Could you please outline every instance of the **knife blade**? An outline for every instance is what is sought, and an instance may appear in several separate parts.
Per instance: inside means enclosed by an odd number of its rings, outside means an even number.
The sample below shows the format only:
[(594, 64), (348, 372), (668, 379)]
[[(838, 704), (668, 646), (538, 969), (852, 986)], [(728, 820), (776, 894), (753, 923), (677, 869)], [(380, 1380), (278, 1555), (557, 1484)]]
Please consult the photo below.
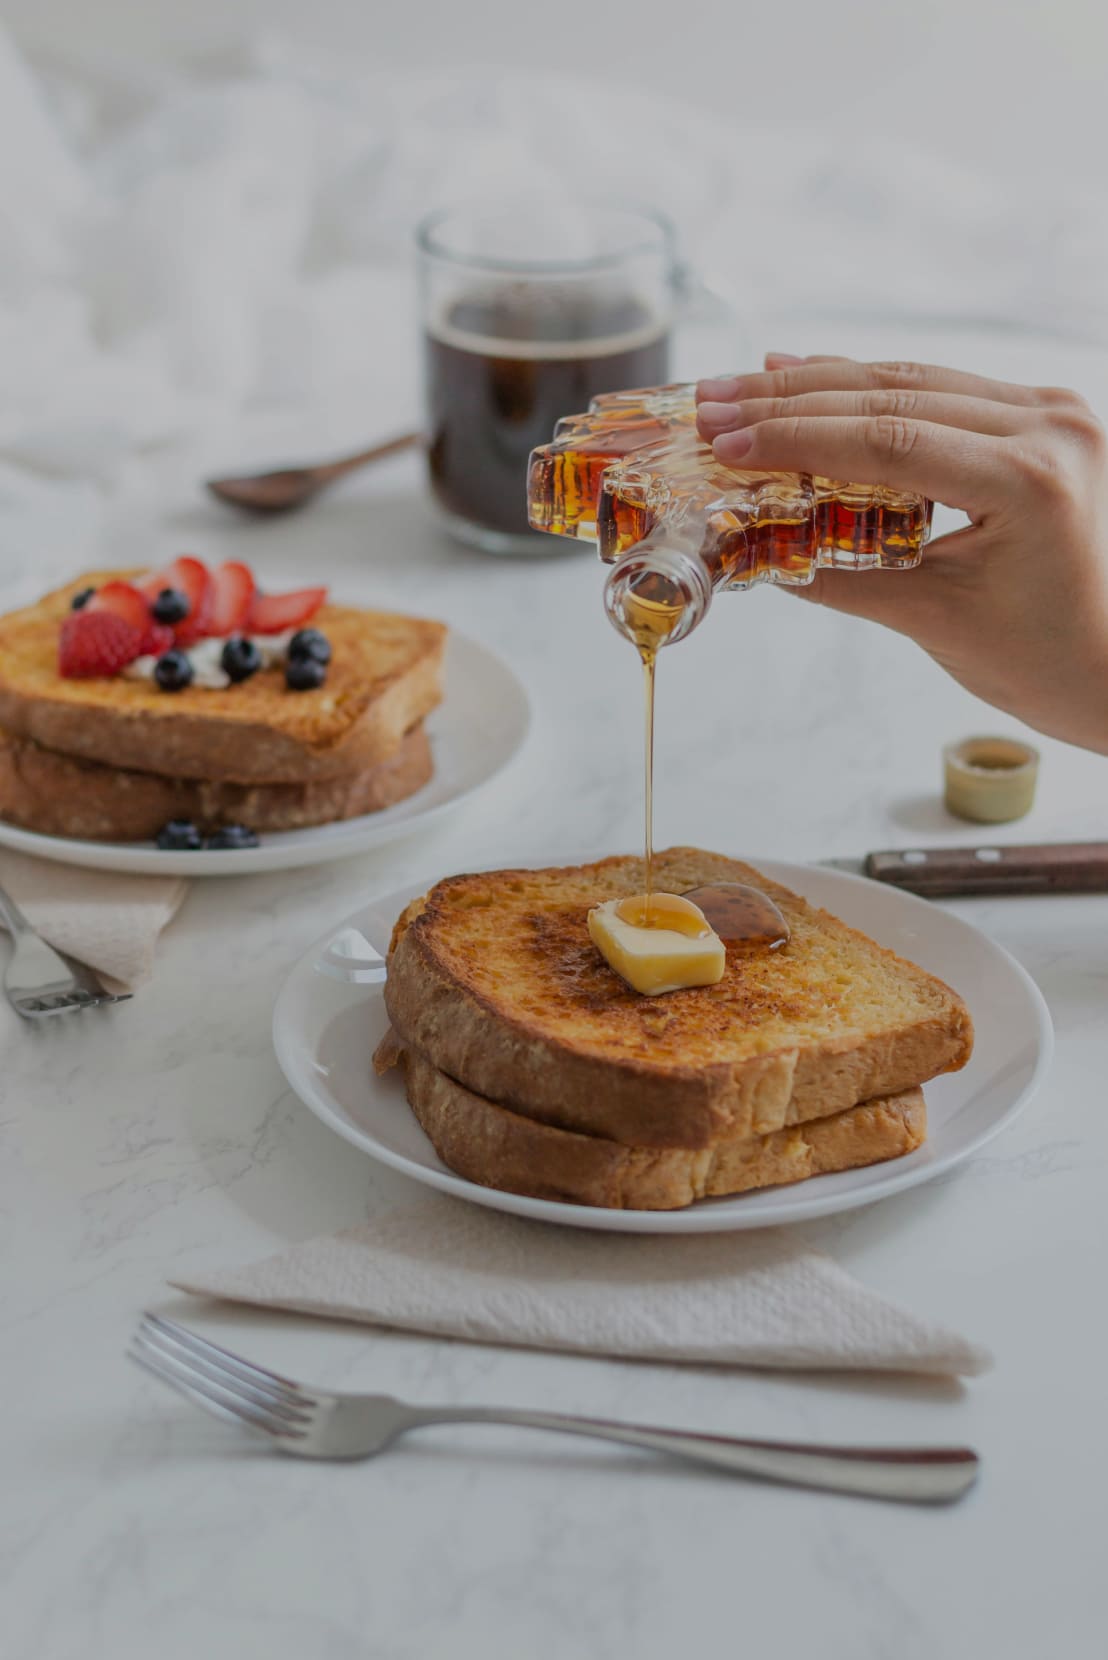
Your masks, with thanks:
[(1050, 893), (1108, 893), (1108, 842), (1000, 846), (984, 843), (975, 846), (916, 848), (872, 852), (861, 858), (832, 858), (821, 861), (824, 865), (873, 879), (928, 898), (982, 895)]

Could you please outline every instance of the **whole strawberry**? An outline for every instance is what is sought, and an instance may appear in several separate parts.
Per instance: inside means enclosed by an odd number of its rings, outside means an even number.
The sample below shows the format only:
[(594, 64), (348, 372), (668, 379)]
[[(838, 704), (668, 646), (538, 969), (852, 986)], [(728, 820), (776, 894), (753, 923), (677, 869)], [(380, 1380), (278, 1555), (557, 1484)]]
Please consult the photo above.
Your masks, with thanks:
[(65, 678), (88, 678), (114, 675), (138, 656), (143, 642), (139, 630), (121, 616), (110, 610), (94, 611), (84, 608), (67, 615), (62, 624), (59, 638), (58, 665), (59, 674)]

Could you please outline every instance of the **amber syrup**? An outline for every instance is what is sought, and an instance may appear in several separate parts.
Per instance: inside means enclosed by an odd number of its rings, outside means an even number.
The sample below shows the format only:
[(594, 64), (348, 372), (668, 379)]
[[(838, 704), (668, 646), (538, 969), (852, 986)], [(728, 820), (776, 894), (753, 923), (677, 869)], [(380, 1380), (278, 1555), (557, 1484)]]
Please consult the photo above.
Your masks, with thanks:
[(791, 936), (788, 922), (778, 907), (766, 894), (744, 883), (717, 883), (686, 890), (682, 897), (698, 907), (711, 927), (726, 946), (738, 947), (746, 951), (775, 950), (787, 944)]
[(669, 921), (655, 917), (653, 855), (653, 794), (655, 687), (658, 650), (677, 626), (682, 610), (669, 585), (661, 582), (653, 586), (648, 578), (627, 598), (625, 612), (628, 628), (642, 663), (644, 690), (644, 901), (640, 925), (648, 927), (669, 927)]

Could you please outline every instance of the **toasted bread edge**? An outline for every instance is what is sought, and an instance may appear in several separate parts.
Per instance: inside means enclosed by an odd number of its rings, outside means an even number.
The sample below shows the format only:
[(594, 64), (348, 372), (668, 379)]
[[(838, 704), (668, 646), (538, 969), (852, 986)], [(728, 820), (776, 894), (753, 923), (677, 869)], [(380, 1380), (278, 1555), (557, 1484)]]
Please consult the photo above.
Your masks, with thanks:
[(702, 1149), (634, 1147), (541, 1124), (495, 1104), (455, 1082), (409, 1048), (400, 1057), (408, 1103), (441, 1159), (456, 1173), (480, 1185), (542, 1199), (619, 1209), (666, 1210), (683, 1208), (700, 1199), (741, 1193), (894, 1159), (917, 1149), (926, 1138), (926, 1108), (919, 1088), (860, 1104), (807, 1124)]
[(0, 730), (0, 819), (40, 834), (96, 840), (137, 841), (151, 839), (171, 819), (190, 819), (204, 832), (229, 823), (245, 823), (258, 832), (274, 833), (341, 821), (382, 810), (411, 796), (426, 784), (434, 772), (430, 744), (422, 725), (417, 725), (388, 759), (349, 775), (294, 784), (246, 784), (164, 777), (153, 773), (124, 770), (45, 750), (31, 740), (14, 737)]

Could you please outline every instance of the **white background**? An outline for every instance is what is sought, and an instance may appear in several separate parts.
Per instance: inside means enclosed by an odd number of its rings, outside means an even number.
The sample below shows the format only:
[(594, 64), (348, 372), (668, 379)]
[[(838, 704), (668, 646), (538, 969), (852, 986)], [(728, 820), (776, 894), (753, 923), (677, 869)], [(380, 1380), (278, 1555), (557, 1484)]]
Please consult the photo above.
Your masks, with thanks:
[[(5, 0), (0, 13), (29, 45), (61, 54), (120, 54), (158, 60), (232, 46), (246, 34), (275, 30), (310, 43), (361, 53), (378, 67), (528, 66), (635, 81), (656, 94), (696, 95), (706, 107), (771, 120), (869, 128), (877, 145), (884, 133), (909, 134), (945, 153), (997, 167), (1054, 165), (1070, 173), (1100, 174), (1104, 164), (1108, 11), (1096, 0), (872, 0), (782, 0), (765, 5), (746, 0), (646, 0), (640, 5), (599, 0), (467, 0), (418, 0), (188, 0)], [(737, 158), (753, 169), (772, 164), (771, 153)]]
[[(3, 1266), (0, 1558), (3, 1660), (439, 1660), (660, 1660), (737, 1652), (837, 1660), (1102, 1660), (1104, 1472), (1107, 898), (963, 902), (956, 908), (1011, 949), (1043, 986), (1059, 1033), (1056, 1066), (1035, 1104), (1004, 1138), (937, 1185), (804, 1231), (865, 1283), (990, 1345), (998, 1365), (972, 1386), (760, 1376), (555, 1357), (169, 1303), (164, 1281), (176, 1271), (241, 1263), (411, 1199), (409, 1184), (355, 1156), (291, 1097), (273, 1061), (268, 1022), (283, 976), (309, 942), (374, 891), (490, 859), (566, 846), (635, 847), (640, 831), (640, 714), (635, 667), (601, 616), (599, 571), (588, 556), (502, 566), (450, 546), (428, 521), (417, 461), (406, 456), (339, 490), (302, 519), (259, 528), (222, 515), (197, 492), (198, 465), (140, 459), (108, 500), (89, 485), (77, 504), (100, 554), (138, 560), (185, 545), (212, 558), (248, 558), (280, 588), (324, 572), (345, 599), (441, 614), (512, 661), (535, 699), (535, 736), (517, 768), (449, 825), (372, 858), (291, 875), (197, 885), (163, 942), (155, 979), (111, 1018), (33, 1036), (0, 1007), (0, 1244)], [(645, 114), (670, 91), (750, 121), (733, 166), (766, 176), (780, 132), (855, 133), (874, 149), (906, 136), (966, 166), (1098, 187), (1105, 149), (1105, 18), (1098, 4), (936, 0), (914, 6), (665, 4), (365, 4), (358, 0), (6, 0), (2, 14), (28, 42), (83, 60), (221, 50), (257, 27), (344, 49), (379, 68), (508, 63), (594, 74), (641, 79)], [(658, 838), (802, 860), (884, 846), (965, 841), (937, 797), (941, 744), (976, 729), (1019, 730), (967, 696), (905, 640), (767, 593), (722, 598), (701, 633), (662, 664), (658, 740)], [(731, 1432), (811, 1439), (971, 1441), (985, 1459), (981, 1488), (958, 1510), (930, 1513), (785, 1492), (508, 1436), (468, 1439), (441, 1432), (367, 1468), (294, 1467), (255, 1453), (129, 1368), (122, 1351), (141, 1306), (169, 1306), (266, 1364), (331, 1385), (475, 1402), (499, 1400)], [(1009, 378), (1076, 384), (1108, 415), (1108, 352), (1056, 336), (1059, 320), (1044, 304), (1037, 333), (854, 321), (832, 332), (841, 351), (955, 360)], [(1108, 779), (1102, 759), (1047, 741), (1036, 812), (1000, 841), (1104, 835)], [(69, 571), (80, 539), (49, 491), (0, 527), (28, 555)], [(758, 345), (828, 350), (827, 319)], [(909, 235), (887, 249), (890, 266), (913, 264)]]

